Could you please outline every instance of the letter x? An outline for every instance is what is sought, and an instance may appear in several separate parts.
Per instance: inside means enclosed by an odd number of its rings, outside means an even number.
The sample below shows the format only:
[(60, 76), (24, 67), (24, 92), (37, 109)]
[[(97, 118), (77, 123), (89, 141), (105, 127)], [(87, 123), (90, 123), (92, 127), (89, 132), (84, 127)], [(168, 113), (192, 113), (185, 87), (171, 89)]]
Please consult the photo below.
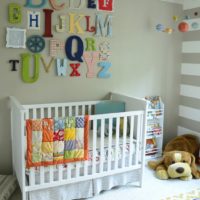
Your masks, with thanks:
[(71, 77), (76, 76), (80, 76), (80, 72), (79, 74), (78, 69), (80, 67), (80, 63), (75, 63), (77, 64), (70, 64), (70, 66), (72, 69), (73, 70), (71, 74), (70, 75)]

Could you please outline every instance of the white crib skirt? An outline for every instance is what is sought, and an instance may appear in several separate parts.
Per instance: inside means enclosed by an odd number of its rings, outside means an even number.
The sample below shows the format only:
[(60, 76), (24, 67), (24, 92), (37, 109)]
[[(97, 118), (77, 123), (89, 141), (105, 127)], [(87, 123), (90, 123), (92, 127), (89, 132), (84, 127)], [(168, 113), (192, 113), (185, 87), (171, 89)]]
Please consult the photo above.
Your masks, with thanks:
[(118, 186), (122, 186), (132, 182), (139, 181), (138, 176), (140, 175), (140, 171), (135, 170), (132, 172), (128, 172), (116, 175), (109, 176), (92, 180), (82, 182), (63, 186), (56, 187), (48, 189), (35, 191), (34, 192), (30, 192), (30, 200), (70, 200), (88, 198), (98, 194), (102, 191), (109, 190), (114, 187)]
[(72, 184), (67, 185), (63, 186), (56, 187), (48, 189), (35, 191), (34, 192), (30, 192), (30, 200), (70, 200), (75, 199), (88, 198), (93, 196), (93, 185), (91, 180), (89, 181), (88, 181)]

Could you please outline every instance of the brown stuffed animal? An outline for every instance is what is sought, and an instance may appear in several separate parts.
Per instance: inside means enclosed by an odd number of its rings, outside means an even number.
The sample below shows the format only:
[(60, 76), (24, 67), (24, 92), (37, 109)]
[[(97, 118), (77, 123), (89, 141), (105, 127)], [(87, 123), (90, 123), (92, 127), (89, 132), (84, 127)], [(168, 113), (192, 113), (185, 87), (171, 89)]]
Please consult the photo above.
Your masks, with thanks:
[(158, 178), (163, 180), (171, 178), (179, 178), (183, 180), (189, 180), (193, 177), (197, 179), (199, 179), (200, 177), (200, 173), (197, 169), (195, 162), (195, 156), (193, 155), (198, 155), (199, 145), (198, 138), (192, 135), (188, 134), (180, 136), (179, 136), (170, 141), (165, 147), (163, 156), (161, 160), (155, 161), (150, 161), (148, 162), (148, 166), (156, 171), (156, 175)]

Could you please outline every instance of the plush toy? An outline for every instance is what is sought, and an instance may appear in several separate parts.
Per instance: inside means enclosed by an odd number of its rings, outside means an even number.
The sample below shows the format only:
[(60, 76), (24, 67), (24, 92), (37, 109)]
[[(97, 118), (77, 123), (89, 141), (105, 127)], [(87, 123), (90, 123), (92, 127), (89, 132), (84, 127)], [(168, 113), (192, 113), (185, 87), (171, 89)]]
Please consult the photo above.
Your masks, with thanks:
[(185, 135), (179, 136), (170, 141), (165, 147), (164, 152), (162, 159), (161, 159), (157, 161), (150, 161), (148, 162), (148, 166), (152, 169), (156, 171), (156, 174), (157, 178), (164, 180), (171, 178), (173, 179), (175, 178), (179, 178), (182, 180), (189, 180), (193, 177), (197, 179), (199, 179), (200, 177), (200, 173), (197, 168), (196, 166), (195, 159), (195, 154), (196, 156), (199, 149), (199, 145), (198, 138), (192, 135), (188, 134)]

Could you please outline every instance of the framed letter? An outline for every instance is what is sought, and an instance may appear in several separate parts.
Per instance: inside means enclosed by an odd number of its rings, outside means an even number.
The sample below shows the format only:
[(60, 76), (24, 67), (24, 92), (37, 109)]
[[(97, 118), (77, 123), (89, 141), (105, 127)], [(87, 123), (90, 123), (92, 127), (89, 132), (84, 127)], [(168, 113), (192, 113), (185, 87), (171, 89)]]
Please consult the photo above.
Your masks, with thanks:
[(27, 24), (28, 22), (28, 27), (27, 27), (28, 29), (39, 30), (40, 28), (40, 12), (30, 11), (27, 12), (28, 16), (28, 19)]

